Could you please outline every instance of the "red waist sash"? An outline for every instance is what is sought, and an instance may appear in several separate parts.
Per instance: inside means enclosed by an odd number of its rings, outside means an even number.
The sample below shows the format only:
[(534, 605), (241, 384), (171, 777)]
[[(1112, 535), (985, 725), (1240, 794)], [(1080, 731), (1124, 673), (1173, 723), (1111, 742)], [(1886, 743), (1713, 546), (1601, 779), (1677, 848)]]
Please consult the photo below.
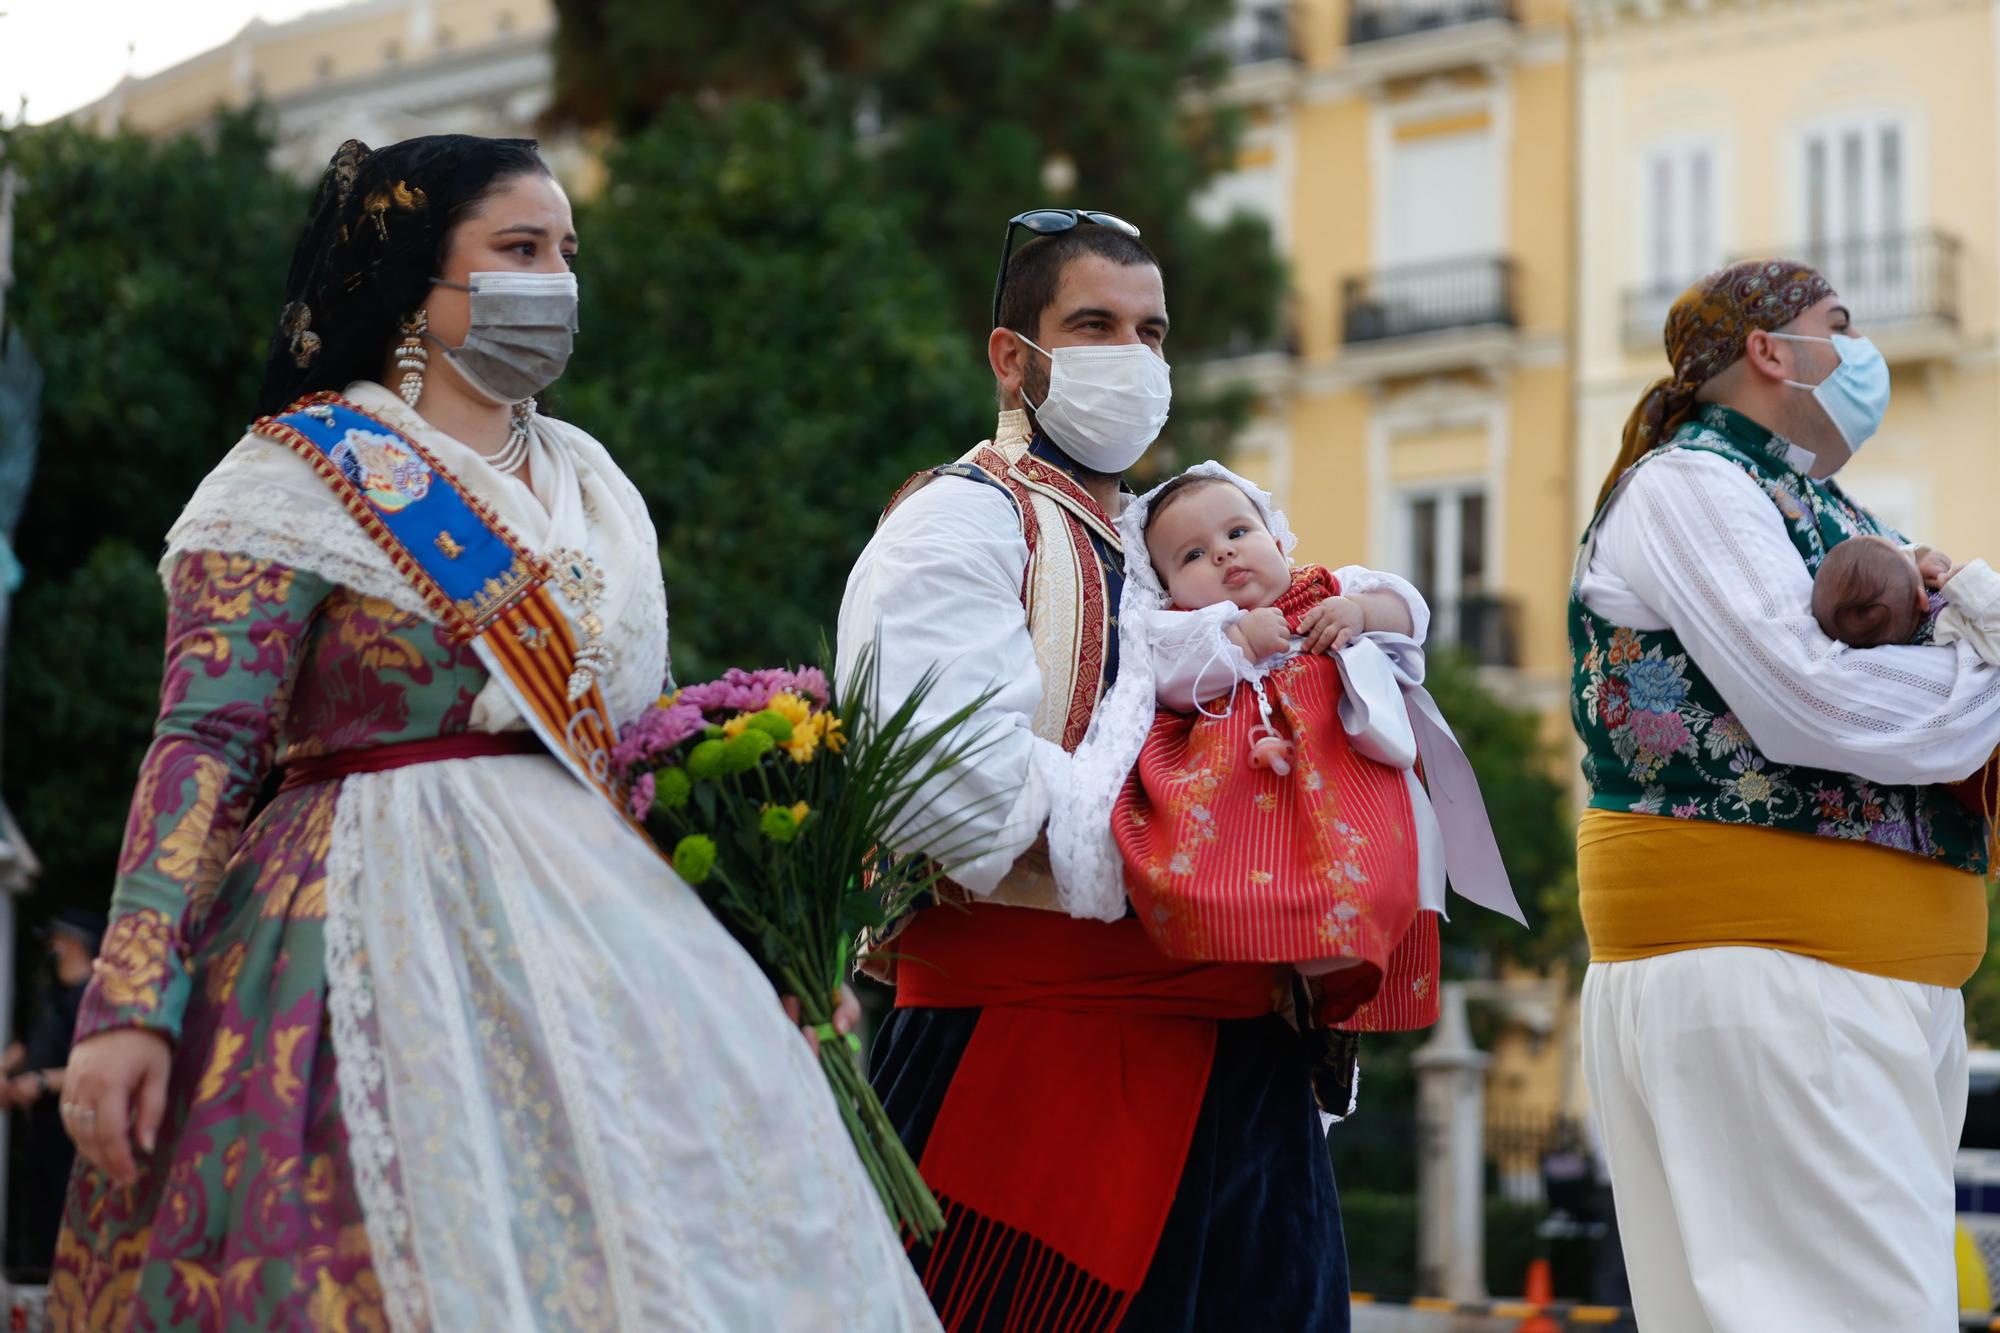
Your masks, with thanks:
[(357, 774), (386, 771), (420, 764), (455, 759), (548, 753), (542, 741), (529, 731), (497, 733), (469, 732), (421, 739), (287, 760), (280, 792)]
[(946, 1212), (946, 1231), (929, 1254), (912, 1254), (946, 1329), (981, 1325), (997, 1295), (1016, 1313), (1035, 1310), (1034, 1328), (1114, 1329), (1145, 1278), (1178, 1187), (1213, 1064), (1217, 1021), (1271, 1014), (1287, 986), (1286, 969), (1266, 965), (1198, 963), (1167, 958), (1135, 919), (1103, 924), (1036, 910), (983, 905), (923, 911), (897, 941), (897, 1006), (984, 1009), (947, 1091), (918, 1165)]

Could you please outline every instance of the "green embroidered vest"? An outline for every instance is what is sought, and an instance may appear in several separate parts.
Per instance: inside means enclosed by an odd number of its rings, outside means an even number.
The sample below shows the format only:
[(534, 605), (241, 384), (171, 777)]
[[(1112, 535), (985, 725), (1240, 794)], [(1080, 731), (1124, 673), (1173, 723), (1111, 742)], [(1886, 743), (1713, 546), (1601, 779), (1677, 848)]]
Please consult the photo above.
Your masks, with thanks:
[[(1881, 786), (1854, 775), (1771, 762), (1758, 751), (1750, 735), (1671, 630), (1650, 631), (1615, 625), (1585, 607), (1573, 581), (1569, 607), (1573, 724), (1586, 749), (1583, 764), (1592, 808), (1778, 828), (1828, 837), (1858, 840), (1930, 857), (1982, 875), (1986, 868), (1984, 823), (1939, 786)], [(1739, 414), (1712, 404), (1684, 426), (1666, 448), (1700, 449), (1731, 461), (1759, 484), (1786, 519), (1788, 534), (1809, 570), (1816, 570), (1829, 549), (1851, 535), (1895, 535), (1828, 481), (1812, 480), (1786, 460), (1784, 442)], [(1602, 508), (1584, 535), (1585, 551), (1602, 517)]]

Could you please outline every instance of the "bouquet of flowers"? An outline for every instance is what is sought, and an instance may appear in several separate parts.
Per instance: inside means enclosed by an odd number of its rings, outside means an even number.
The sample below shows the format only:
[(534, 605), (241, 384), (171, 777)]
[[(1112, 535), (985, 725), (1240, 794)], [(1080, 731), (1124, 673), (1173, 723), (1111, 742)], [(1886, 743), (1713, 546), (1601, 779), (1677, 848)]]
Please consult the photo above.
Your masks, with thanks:
[[(858, 931), (885, 926), (935, 884), (945, 864), (978, 852), (954, 833), (981, 808), (959, 809), (939, 827), (934, 808), (955, 782), (949, 775), (986, 746), (983, 737), (956, 735), (983, 698), (920, 731), (913, 718), (935, 679), (927, 676), (893, 713), (876, 714), (873, 651), (863, 656), (836, 700), (821, 669), (730, 670), (721, 679), (668, 693), (629, 729), (614, 752), (614, 765), (630, 793), (631, 806), (683, 877), (757, 951), (787, 992), (797, 997), (803, 1022), (818, 1035), (819, 1059), (854, 1145), (892, 1219), (926, 1241), (944, 1226), (940, 1211), (857, 1064), (858, 1038), (838, 1036), (831, 1023)], [(890, 853), (891, 834), (922, 824), (936, 859)]]

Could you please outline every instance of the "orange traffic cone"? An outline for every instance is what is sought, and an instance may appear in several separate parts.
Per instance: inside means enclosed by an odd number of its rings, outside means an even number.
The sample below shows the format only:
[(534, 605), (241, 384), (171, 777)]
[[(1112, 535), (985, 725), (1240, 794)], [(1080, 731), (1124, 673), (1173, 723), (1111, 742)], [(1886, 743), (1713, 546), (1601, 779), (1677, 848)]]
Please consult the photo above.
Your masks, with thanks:
[(1538, 1258), (1532, 1261), (1524, 1280), (1524, 1302), (1539, 1308), (1516, 1325), (1515, 1333), (1561, 1333), (1561, 1325), (1541, 1308), (1553, 1301), (1553, 1287), (1551, 1269), (1547, 1259)]

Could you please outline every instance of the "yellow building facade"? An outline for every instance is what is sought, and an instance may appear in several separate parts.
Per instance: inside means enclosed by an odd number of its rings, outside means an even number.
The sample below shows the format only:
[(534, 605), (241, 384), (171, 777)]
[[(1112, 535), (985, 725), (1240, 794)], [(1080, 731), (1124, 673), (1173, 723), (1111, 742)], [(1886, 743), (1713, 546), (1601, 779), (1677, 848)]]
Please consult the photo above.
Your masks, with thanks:
[(1303, 0), (1241, 7), (1234, 35), (1238, 66), (1225, 95), (1243, 108), (1250, 123), (1237, 169), (1203, 206), (1263, 210), (1290, 262), (1289, 346), (1215, 368), (1258, 389), (1257, 417), (1238, 445), (1237, 464), (1275, 489), (1301, 537), (1301, 556), (1326, 563), (1363, 562), (1408, 574), (1434, 604), (1433, 638), (1465, 646), (1507, 698), (1545, 713), (1552, 738), (1561, 733), (1566, 679), (1563, 609), (1572, 523), (1574, 83), (1571, 38), (1563, 0)]
[[(1288, 261), (1292, 286), (1282, 347), (1237, 355), (1206, 373), (1256, 391), (1255, 417), (1239, 439), (1233, 465), (1272, 488), (1300, 536), (1300, 557), (1331, 565), (1359, 562), (1408, 575), (1433, 605), (1432, 639), (1467, 649), (1502, 698), (1541, 714), (1547, 739), (1570, 754), (1565, 598), (1580, 520), (1575, 507), (1577, 94), (1574, 34), (1566, 0), (1246, 0), (1229, 32), (1236, 68), (1223, 93), (1249, 122), (1236, 166), (1199, 205), (1215, 218), (1237, 209), (1263, 214)], [(1502, 1022), (1487, 1079), (1489, 1124), (1505, 1130), (1583, 1112), (1571, 987), (1522, 974), (1489, 987)], [(1511, 1191), (1537, 1192), (1539, 1150), (1529, 1143), (1496, 1159)]]
[(1666, 369), (1659, 328), (1663, 309), (1691, 278), (1733, 258), (1777, 254), (1806, 259), (1826, 273), (1892, 365), (1893, 400), (1882, 431), (1841, 474), (1842, 486), (1905, 532), (1965, 558), (2000, 548), (2000, 220), (2000, 21), (1993, 5), (1940, 0), (1811, 0), (1786, 6), (1585, 0), (1578, 12), (1580, 46), (1578, 279), (1581, 293), (1574, 510), (1583, 513), (1617, 448), (1621, 422), (1646, 383)]
[[(553, 69), (551, 46), (557, 17), (551, 0), (352, 0), (276, 24), (253, 19), (228, 42), (148, 77), (124, 79), (102, 98), (69, 117), (107, 133), (122, 124), (145, 134), (166, 134), (200, 127), (220, 108), (265, 103), (274, 114), (277, 165), (304, 179), (316, 176), (340, 142), (352, 136), (377, 145), (428, 133), (533, 136), (536, 119), (549, 103)], [(572, 135), (544, 145), (544, 156), (572, 189), (591, 189), (598, 177), (596, 161)]]

